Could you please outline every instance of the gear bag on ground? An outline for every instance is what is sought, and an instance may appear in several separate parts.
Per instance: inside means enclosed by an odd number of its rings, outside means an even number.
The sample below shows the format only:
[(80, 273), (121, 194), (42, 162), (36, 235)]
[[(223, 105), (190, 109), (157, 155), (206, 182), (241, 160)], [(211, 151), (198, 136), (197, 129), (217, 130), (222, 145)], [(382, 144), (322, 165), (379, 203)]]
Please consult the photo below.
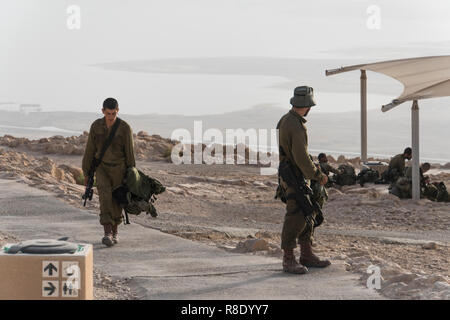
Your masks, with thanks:
[(356, 184), (357, 177), (356, 176), (354, 167), (348, 164), (341, 164), (338, 168), (338, 170), (342, 173), (336, 174), (335, 174), (333, 178), (334, 180), (333, 182), (339, 185), (343, 186), (348, 185), (352, 185)]

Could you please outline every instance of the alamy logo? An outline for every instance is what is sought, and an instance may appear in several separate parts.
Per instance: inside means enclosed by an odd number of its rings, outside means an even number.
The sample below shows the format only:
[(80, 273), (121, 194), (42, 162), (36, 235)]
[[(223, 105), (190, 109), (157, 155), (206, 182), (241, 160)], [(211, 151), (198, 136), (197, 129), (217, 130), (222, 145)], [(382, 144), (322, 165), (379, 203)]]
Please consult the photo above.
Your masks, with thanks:
[[(257, 129), (250, 128), (245, 131), (242, 129), (225, 129), (225, 136), (221, 130), (214, 128), (207, 129), (203, 133), (203, 125), (202, 121), (194, 121), (194, 132), (193, 139), (189, 130), (182, 128), (177, 129), (172, 132), (171, 139), (180, 141), (180, 143), (173, 147), (171, 153), (171, 159), (173, 164), (191, 164), (193, 159), (194, 164), (247, 164), (256, 164), (267, 165), (259, 169), (261, 175), (271, 175), (276, 174), (279, 160), (277, 152), (273, 151), (278, 150), (277, 137), (277, 130)], [(270, 146), (268, 143), (268, 137), (270, 134)], [(202, 144), (206, 145), (204, 150)]]
[(373, 30), (377, 30), (381, 29), (381, 10), (379, 6), (375, 5), (372, 5), (368, 7), (366, 11), (369, 16), (366, 22), (366, 25), (368, 29)]
[(69, 16), (67, 18), (67, 28), (70, 30), (77, 30), (81, 29), (81, 10), (79, 6), (75, 5), (72, 5), (68, 7), (66, 11)]
[(374, 265), (370, 265), (367, 269), (367, 273), (370, 274), (371, 274), (368, 278), (366, 284), (368, 289), (375, 289), (380, 290), (381, 288), (381, 272), (379, 267)]

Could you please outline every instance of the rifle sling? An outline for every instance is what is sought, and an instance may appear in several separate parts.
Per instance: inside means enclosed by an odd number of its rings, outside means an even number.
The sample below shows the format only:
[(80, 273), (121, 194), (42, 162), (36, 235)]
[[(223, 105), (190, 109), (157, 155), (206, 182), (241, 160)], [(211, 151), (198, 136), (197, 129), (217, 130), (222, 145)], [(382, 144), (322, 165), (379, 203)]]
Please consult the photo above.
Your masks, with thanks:
[(121, 118), (117, 118), (106, 141), (105, 142), (100, 153), (99, 159), (96, 159), (94, 156), (94, 160), (92, 165), (94, 166), (94, 171), (100, 164), (105, 153), (108, 148), (111, 144), (119, 125), (121, 120), (119, 119)]

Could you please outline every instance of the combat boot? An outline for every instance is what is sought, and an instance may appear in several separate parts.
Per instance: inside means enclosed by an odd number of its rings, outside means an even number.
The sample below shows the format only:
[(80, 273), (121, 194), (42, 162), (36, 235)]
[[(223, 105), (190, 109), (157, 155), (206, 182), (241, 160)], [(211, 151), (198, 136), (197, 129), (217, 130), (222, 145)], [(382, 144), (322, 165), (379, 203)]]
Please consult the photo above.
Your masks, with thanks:
[(113, 232), (112, 230), (113, 228), (111, 224), (105, 224), (104, 226), (103, 224), (104, 230), (104, 236), (102, 239), (102, 243), (107, 246), (110, 247), (114, 245), (113, 238)]
[(112, 239), (115, 245), (116, 244), (119, 242), (118, 233), (118, 226), (117, 224), (112, 227)]
[(300, 263), (305, 266), (308, 267), (312, 267), (323, 268), (328, 266), (332, 263), (328, 260), (322, 260), (318, 257), (312, 252), (312, 246), (310, 241), (305, 241), (300, 243), (301, 250)]
[(296, 274), (304, 274), (308, 272), (308, 269), (304, 266), (300, 264), (296, 261), (293, 249), (287, 249), (289, 250), (284, 250), (283, 263), (283, 271), (286, 272)]

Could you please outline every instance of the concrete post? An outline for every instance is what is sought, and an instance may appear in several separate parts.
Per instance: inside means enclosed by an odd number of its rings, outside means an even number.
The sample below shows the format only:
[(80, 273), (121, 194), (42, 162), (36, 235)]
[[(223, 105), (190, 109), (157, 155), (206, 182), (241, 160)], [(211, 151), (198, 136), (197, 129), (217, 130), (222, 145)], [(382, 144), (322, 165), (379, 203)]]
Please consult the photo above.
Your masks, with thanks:
[(361, 70), (360, 84), (361, 88), (360, 87), (361, 92), (360, 97), (361, 95), (361, 161), (366, 163), (367, 159), (367, 81), (366, 70)]
[(412, 105), (411, 112), (412, 134), (412, 200), (420, 200), (420, 175), (419, 171), (420, 163), (419, 135), (419, 110), (418, 101), (414, 100)]

